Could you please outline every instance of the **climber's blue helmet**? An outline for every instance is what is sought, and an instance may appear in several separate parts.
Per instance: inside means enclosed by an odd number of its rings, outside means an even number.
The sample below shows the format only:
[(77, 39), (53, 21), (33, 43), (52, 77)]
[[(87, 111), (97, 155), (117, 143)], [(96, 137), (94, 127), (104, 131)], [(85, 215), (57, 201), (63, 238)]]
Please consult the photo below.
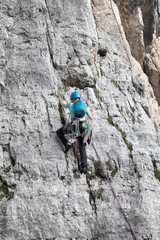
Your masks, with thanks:
[(77, 98), (81, 99), (81, 94), (79, 92), (75, 91), (76, 92), (72, 92), (71, 96), (70, 94), (70, 99), (73, 100)]

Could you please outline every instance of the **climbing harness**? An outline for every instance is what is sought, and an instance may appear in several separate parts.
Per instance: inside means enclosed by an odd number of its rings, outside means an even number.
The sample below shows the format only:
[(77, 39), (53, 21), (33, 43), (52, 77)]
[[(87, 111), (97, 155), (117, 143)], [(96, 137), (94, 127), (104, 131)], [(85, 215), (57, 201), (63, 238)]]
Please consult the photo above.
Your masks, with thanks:
[(123, 215), (129, 226), (132, 234), (135, 240), (137, 240), (137, 238), (131, 225), (124, 211), (124, 209), (123, 209), (117, 196), (111, 183), (107, 173), (105, 169), (103, 164), (102, 163), (101, 159), (96, 149), (94, 143), (93, 145), (93, 141), (92, 140), (92, 145), (98, 159), (105, 175), (109, 183), (112, 190), (114, 196), (118, 202), (119, 205)]
[(73, 144), (76, 140), (76, 138), (80, 136), (81, 132), (80, 134), (79, 119), (76, 119), (66, 125), (64, 129), (65, 134), (64, 135), (64, 136), (67, 140), (69, 145)]
[(74, 143), (79, 136), (82, 136), (83, 140), (83, 143), (86, 143), (88, 140), (88, 144), (90, 143), (92, 134), (92, 130), (90, 129), (89, 122), (88, 122), (85, 120), (81, 121), (79, 118), (75, 118), (69, 123), (65, 126), (64, 131), (65, 132), (64, 136), (67, 140), (70, 145)]
[(85, 121), (87, 120), (80, 121), (80, 119), (76, 118), (74, 119), (72, 119), (72, 121), (66, 125), (66, 128), (64, 136), (67, 140), (68, 141), (68, 145), (70, 145), (72, 146), (75, 157), (77, 160), (78, 165), (78, 169), (81, 173), (82, 168), (81, 167), (81, 157), (79, 147), (79, 137), (82, 137), (83, 140), (81, 140), (83, 144), (86, 144), (86, 141), (89, 145), (90, 144), (92, 136), (92, 131), (89, 126), (89, 122)]

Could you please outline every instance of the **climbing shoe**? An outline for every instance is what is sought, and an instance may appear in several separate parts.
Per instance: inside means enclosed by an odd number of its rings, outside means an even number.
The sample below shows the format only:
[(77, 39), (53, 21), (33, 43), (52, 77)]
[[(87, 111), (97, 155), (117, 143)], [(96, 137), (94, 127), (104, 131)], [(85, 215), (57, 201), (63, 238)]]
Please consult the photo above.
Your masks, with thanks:
[(67, 145), (65, 148), (64, 153), (67, 153), (71, 147), (71, 145)]
[(86, 174), (87, 172), (87, 167), (82, 167), (81, 172), (80, 170), (81, 175), (82, 173)]

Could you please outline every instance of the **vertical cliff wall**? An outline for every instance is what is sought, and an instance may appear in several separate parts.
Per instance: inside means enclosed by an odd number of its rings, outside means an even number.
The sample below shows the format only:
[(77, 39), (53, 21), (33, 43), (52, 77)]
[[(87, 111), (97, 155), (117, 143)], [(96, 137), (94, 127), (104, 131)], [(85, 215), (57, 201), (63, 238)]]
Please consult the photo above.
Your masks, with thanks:
[(160, 104), (160, 80), (159, 76), (160, 68), (160, 61), (159, 63), (160, 55), (160, 36), (159, 25), (160, 7), (159, 9), (160, 4), (159, 0), (151, 1), (145, 0), (141, 1), (124, 0), (126, 1), (115, 1), (118, 5), (120, 12), (121, 17), (126, 36), (130, 46), (132, 54), (135, 58), (141, 65), (144, 71), (147, 75), (150, 82), (153, 88), (154, 94), (159, 106)]
[[(154, 235), (155, 240), (160, 240), (160, 202), (159, 198), (160, 190), (158, 175), (160, 170), (159, 127), (157, 110), (158, 106), (153, 90), (141, 66), (132, 55), (122, 27), (118, 9), (114, 1), (111, 9), (111, 1), (100, 0), (72, 0), (68, 1), (54, 0), (11, 1), (7, 0), (0, 2), (1, 10), (0, 37), (0, 163), (0, 240), (62, 240), (66, 239), (101, 240), (133, 239), (130, 229), (121, 212), (108, 183), (105, 179), (92, 146), (87, 146), (88, 166), (88, 175), (79, 175), (77, 162), (71, 149), (66, 156), (55, 132), (61, 125), (62, 117), (68, 120), (68, 111), (61, 113), (58, 101), (63, 98), (68, 101), (70, 93), (75, 90), (80, 91), (86, 104), (91, 108), (94, 119), (92, 123), (93, 131), (93, 140), (119, 199), (129, 219), (138, 239), (148, 239), (150, 234)], [(127, 54), (128, 53), (132, 63), (131, 68)], [(115, 14), (118, 21), (117, 25)]]

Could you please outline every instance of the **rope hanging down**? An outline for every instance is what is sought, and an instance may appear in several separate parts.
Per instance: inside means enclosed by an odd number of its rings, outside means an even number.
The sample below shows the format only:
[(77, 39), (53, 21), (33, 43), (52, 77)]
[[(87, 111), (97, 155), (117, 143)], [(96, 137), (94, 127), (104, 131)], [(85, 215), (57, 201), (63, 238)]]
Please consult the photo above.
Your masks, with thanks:
[(130, 65), (131, 69), (132, 67), (132, 65), (130, 57), (126, 46), (125, 41), (122, 30), (121, 31), (121, 26), (118, 21), (117, 17), (113, 8), (113, 5), (112, 0), (110, 0), (111, 8), (116, 21), (120, 34), (122, 38), (123, 44), (128, 58)]
[(114, 196), (118, 202), (119, 205), (123, 215), (129, 226), (132, 234), (135, 240), (137, 240), (137, 238), (131, 225), (125, 213), (123, 208), (122, 207), (118, 198), (110, 181), (107, 173), (102, 163), (100, 156), (99, 156), (97, 151), (92, 141), (92, 145), (99, 161), (101, 166), (108, 181), (112, 190)]
[(113, 4), (112, 0), (110, 0), (110, 3), (111, 7), (108, 7), (99, 11), (95, 12), (93, 12), (93, 14), (97, 14), (102, 13), (110, 9), (112, 10), (114, 16), (119, 30), (123, 43), (124, 48), (126, 52), (129, 63), (131, 68), (132, 68), (132, 64), (131, 59), (129, 55), (130, 55), (128, 52), (126, 45), (124, 35), (123, 37), (123, 33), (121, 29), (121, 25), (119, 23), (115, 12), (113, 8)]

